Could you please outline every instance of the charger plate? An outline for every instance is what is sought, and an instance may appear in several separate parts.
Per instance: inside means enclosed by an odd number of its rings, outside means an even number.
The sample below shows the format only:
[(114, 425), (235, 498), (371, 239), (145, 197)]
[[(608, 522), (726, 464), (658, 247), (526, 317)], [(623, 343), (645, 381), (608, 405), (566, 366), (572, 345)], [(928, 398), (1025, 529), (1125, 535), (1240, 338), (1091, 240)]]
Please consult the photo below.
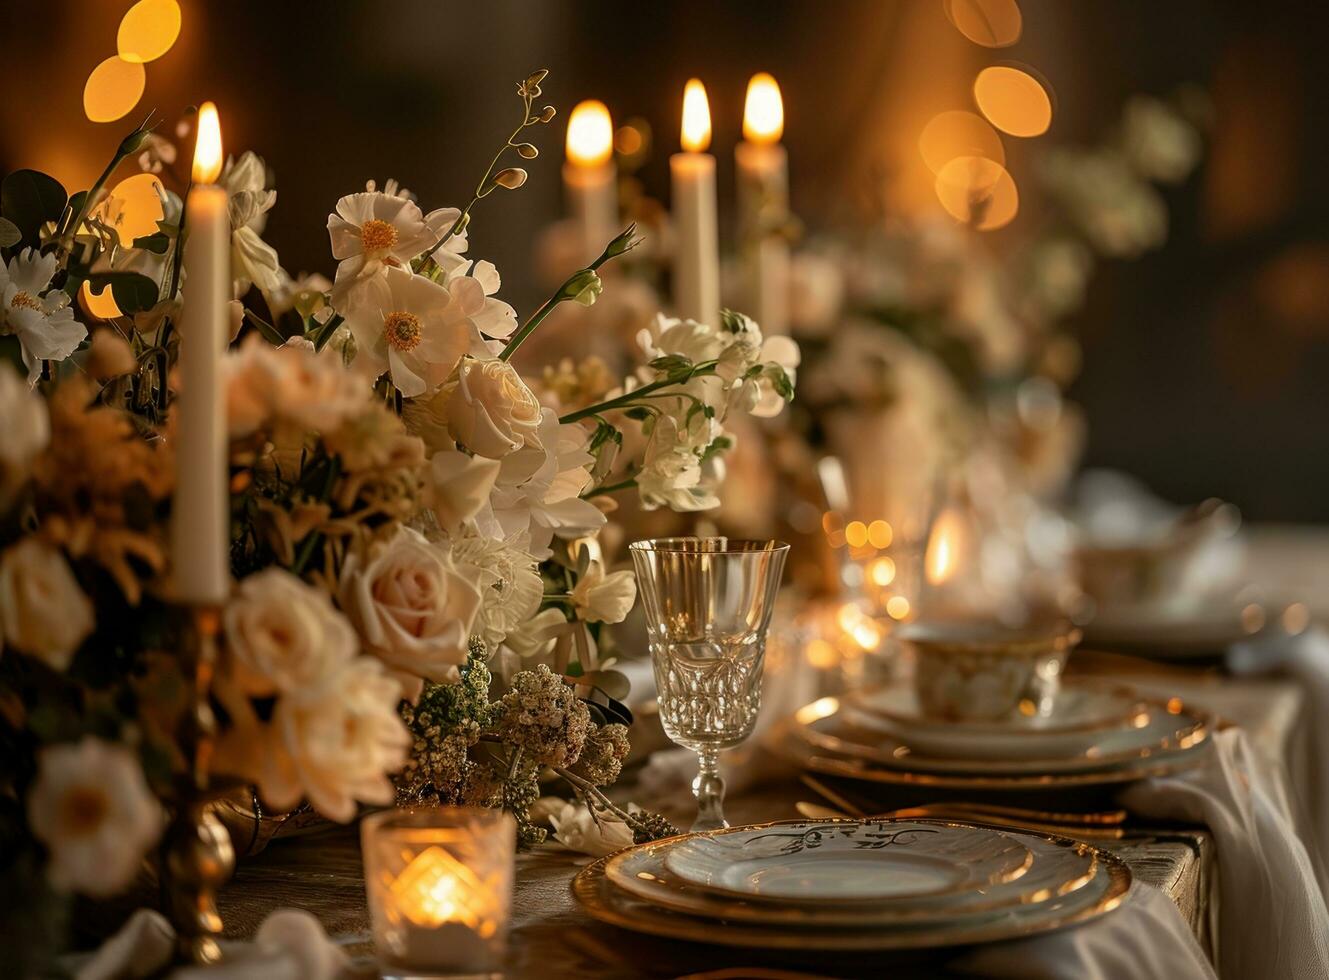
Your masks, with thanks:
[(675, 877), (703, 889), (741, 900), (858, 905), (870, 902), (882, 906), (904, 907), (919, 899), (955, 896), (1020, 878), (1034, 859), (1029, 849), (1008, 835), (981, 828), (947, 828), (920, 822), (854, 820), (789, 821), (689, 835), (662, 849), (665, 868)]
[[(1029, 853), (1028, 871), (1008, 881), (967, 891), (918, 896), (908, 901), (880, 902), (864, 905), (831, 904), (809, 901), (784, 904), (736, 898), (692, 884), (669, 872), (666, 859), (670, 850), (684, 846), (694, 835), (634, 847), (610, 856), (604, 872), (610, 883), (650, 903), (704, 917), (770, 925), (851, 927), (855, 926), (896, 927), (906, 923), (916, 929), (929, 920), (932, 924), (981, 913), (994, 914), (1013, 906), (1028, 905), (1071, 894), (1093, 880), (1098, 868), (1095, 850), (1085, 843), (1068, 846), (1029, 837), (1015, 838), (1011, 832), (965, 827), (955, 832), (981, 832), (1006, 837)], [(948, 832), (956, 829), (930, 821), (928, 825)], [(764, 825), (771, 828), (797, 826), (797, 822)], [(878, 826), (884, 821), (861, 821)], [(838, 821), (851, 826), (859, 821)]]
[[(856, 928), (819, 926), (793, 930), (784, 923), (759, 924), (725, 919), (721, 928), (714, 918), (701, 917), (648, 902), (613, 885), (604, 871), (614, 856), (600, 859), (578, 873), (570, 885), (575, 899), (590, 916), (605, 923), (641, 933), (679, 940), (742, 948), (845, 952), (943, 948), (1004, 940), (1044, 933), (1095, 919), (1119, 907), (1131, 885), (1131, 873), (1124, 862), (1111, 853), (1094, 848), (1097, 871), (1087, 885), (1045, 901), (947, 923), (917, 923), (894, 928)], [(1090, 846), (1064, 837), (1020, 831), (1015, 837), (1035, 838), (1069, 848)], [(972, 826), (977, 825), (935, 821), (942, 826)]]
[(795, 714), (796, 734), (816, 750), (868, 761), (883, 768), (956, 775), (1012, 776), (1072, 774), (1113, 769), (1146, 760), (1195, 750), (1209, 738), (1211, 720), (1203, 713), (1185, 707), (1177, 698), (1166, 701), (1141, 699), (1147, 709), (1135, 719), (1139, 726), (1093, 732), (1087, 746), (1061, 735), (1046, 740), (1031, 734), (1027, 736), (1030, 746), (1047, 745), (1048, 751), (1071, 749), (1066, 754), (1041, 756), (1034, 748), (1023, 753), (989, 752), (978, 736), (956, 735), (941, 753), (925, 733), (905, 732), (885, 719), (846, 709), (837, 699), (821, 699)]

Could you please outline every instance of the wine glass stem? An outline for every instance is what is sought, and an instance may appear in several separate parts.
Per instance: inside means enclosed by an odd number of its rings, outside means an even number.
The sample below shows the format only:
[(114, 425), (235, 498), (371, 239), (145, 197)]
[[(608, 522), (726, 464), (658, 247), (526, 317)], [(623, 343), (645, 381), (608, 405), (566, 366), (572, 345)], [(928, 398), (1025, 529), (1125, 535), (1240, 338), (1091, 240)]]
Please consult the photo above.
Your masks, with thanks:
[(700, 831), (722, 829), (729, 826), (723, 815), (723, 801), (725, 786), (718, 769), (718, 749), (709, 746), (698, 751), (699, 763), (698, 774), (692, 785), (693, 793), (697, 800), (698, 814), (691, 831)]

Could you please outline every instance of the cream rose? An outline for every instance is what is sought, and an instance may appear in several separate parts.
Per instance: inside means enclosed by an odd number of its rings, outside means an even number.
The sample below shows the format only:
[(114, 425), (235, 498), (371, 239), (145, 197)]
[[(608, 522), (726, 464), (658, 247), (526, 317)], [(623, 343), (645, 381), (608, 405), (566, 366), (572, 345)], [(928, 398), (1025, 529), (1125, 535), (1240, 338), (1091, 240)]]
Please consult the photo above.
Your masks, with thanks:
[(64, 556), (58, 550), (29, 535), (7, 550), (0, 558), (0, 623), (6, 643), (41, 660), (54, 669), (63, 670), (68, 667), (76, 651), (95, 626), (94, 608), (79, 586)]
[(99, 897), (111, 896), (130, 885), (148, 849), (158, 840), (162, 826), (161, 809), (150, 793), (140, 765), (125, 748), (88, 736), (78, 743), (56, 745), (41, 750), (38, 774), (27, 799), (29, 825), (50, 850), (49, 876), (55, 887)]
[(304, 796), (323, 815), (343, 823), (355, 817), (357, 801), (380, 805), (392, 804), (395, 792), (388, 775), (403, 766), (412, 740), (397, 711), (402, 688), (373, 657), (356, 657), (314, 687), (278, 698), (271, 727), (271, 762), (261, 773), (260, 791), (271, 805), (280, 809), (293, 808)]
[(499, 459), (524, 446), (540, 448), (541, 405), (516, 371), (506, 361), (466, 358), (459, 363), (447, 405), (448, 428), (454, 439), (461, 445), (480, 456)]
[(635, 602), (637, 591), (634, 574), (630, 571), (622, 570), (607, 574), (599, 561), (591, 561), (586, 571), (577, 582), (571, 594), (574, 606), (580, 619), (587, 622), (617, 623), (625, 619)]
[(475, 582), (482, 573), (468, 567), (465, 575), (444, 550), (410, 528), (401, 525), (393, 537), (373, 545), (365, 556), (351, 554), (344, 565), (339, 602), (355, 624), (367, 649), (384, 662), (401, 683), (407, 698), (417, 698), (426, 679), (449, 684), (459, 680), (458, 668), (465, 663), (472, 626), (482, 599)]
[(358, 652), (358, 637), (345, 617), (334, 608), (327, 594), (282, 569), (273, 567), (244, 578), (223, 613), (223, 625), (233, 678), (246, 695), (261, 696), (300, 691), (316, 684), (354, 658)]

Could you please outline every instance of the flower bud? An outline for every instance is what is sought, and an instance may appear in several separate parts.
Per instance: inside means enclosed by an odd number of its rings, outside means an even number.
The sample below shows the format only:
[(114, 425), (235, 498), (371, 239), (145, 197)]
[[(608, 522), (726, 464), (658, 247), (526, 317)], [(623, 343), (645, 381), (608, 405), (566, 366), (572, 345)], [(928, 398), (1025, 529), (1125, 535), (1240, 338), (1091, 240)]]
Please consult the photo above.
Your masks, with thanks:
[(506, 168), (494, 176), (494, 183), (507, 189), (513, 190), (521, 187), (527, 180), (527, 172), (521, 168)]
[(559, 299), (569, 299), (583, 306), (588, 307), (592, 306), (603, 290), (603, 285), (596, 272), (590, 269), (583, 269), (570, 278), (564, 285), (560, 291)]
[(518, 154), (525, 159), (534, 159), (538, 157), (539, 153), (538, 148), (529, 143), (520, 143), (515, 145)]

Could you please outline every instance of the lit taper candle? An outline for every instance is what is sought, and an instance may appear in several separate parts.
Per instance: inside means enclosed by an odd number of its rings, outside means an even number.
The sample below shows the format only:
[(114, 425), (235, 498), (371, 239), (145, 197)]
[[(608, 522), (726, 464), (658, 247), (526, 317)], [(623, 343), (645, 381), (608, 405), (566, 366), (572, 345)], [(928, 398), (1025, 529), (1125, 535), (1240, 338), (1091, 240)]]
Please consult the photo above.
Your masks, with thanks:
[(789, 273), (789, 246), (782, 229), (788, 219), (788, 185), (787, 154), (780, 142), (783, 133), (784, 115), (781, 94), (775, 79), (767, 73), (759, 73), (751, 78), (747, 91), (743, 123), (744, 139), (735, 150), (740, 220), (740, 238), (750, 309), (766, 333), (779, 334), (788, 333)]
[(198, 606), (224, 603), (229, 591), (229, 505), (227, 471), (227, 438), (221, 361), (228, 341), (227, 304), (231, 297), (230, 234), (227, 191), (216, 183), (222, 169), (223, 153), (216, 105), (207, 101), (199, 110), (192, 185), (186, 201), (184, 280), (180, 326), (179, 388), (175, 448), (177, 486), (173, 509), (172, 562), (176, 600)]
[(673, 271), (675, 308), (677, 315), (713, 325), (718, 325), (720, 298), (716, 180), (716, 159), (707, 150), (711, 141), (712, 129), (706, 93), (700, 80), (693, 78), (687, 83), (684, 94), (681, 133), (682, 152), (671, 155), (672, 201), (675, 238)]
[(570, 115), (566, 135), (566, 161), (563, 167), (563, 179), (569, 212), (578, 230), (582, 261), (588, 263), (595, 259), (619, 230), (616, 168), (613, 162), (613, 128), (610, 114), (604, 103), (592, 99), (578, 103)]

